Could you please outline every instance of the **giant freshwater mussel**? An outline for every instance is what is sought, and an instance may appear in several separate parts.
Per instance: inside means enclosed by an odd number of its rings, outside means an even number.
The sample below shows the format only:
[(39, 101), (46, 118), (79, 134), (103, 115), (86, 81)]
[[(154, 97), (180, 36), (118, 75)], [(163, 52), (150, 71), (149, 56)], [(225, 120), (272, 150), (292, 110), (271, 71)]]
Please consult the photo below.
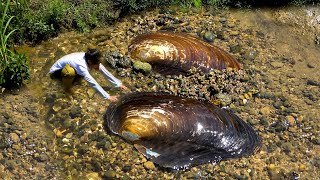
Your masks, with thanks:
[(165, 31), (158, 32), (142, 34), (134, 39), (129, 47), (129, 51), (131, 58), (150, 63), (156, 71), (161, 72), (168, 73), (186, 72), (193, 67), (201, 71), (206, 73), (215, 69), (221, 70), (227, 68), (240, 69), (240, 65), (238, 61), (232, 57), (229, 53), (218, 47), (203, 41), (195, 37), (185, 33), (177, 33)]
[[(112, 103), (108, 106), (104, 119), (107, 130), (122, 137), (133, 144), (135, 148), (147, 158), (162, 167), (177, 169), (185, 169), (193, 166), (210, 162), (214, 163), (226, 159), (252, 155), (259, 148), (261, 143), (259, 137), (250, 126), (229, 110), (220, 108), (205, 100), (198, 100), (180, 96), (172, 95), (161, 92), (136, 92), (121, 97), (118, 102)], [(131, 58), (151, 63), (158, 71), (167, 73), (186, 72), (195, 67), (199, 70), (205, 72), (209, 72), (215, 69), (224, 69), (228, 67), (238, 70), (241, 66), (233, 57), (223, 50), (217, 47), (202, 41), (194, 37), (180, 33), (158, 32), (139, 35), (129, 47)]]
[(176, 96), (163, 93), (151, 93), (144, 92), (140, 93), (133, 93), (122, 97), (118, 102), (110, 104), (107, 109), (105, 116), (105, 125), (109, 131), (122, 137), (133, 144), (136, 149), (149, 159), (162, 167), (166, 167), (176, 169), (184, 169), (196, 165), (210, 162), (214, 163), (224, 159), (233, 158), (250, 155), (256, 151), (260, 145), (260, 138), (250, 126), (230, 111), (226, 109), (222, 109), (206, 101), (201, 101), (189, 98)]

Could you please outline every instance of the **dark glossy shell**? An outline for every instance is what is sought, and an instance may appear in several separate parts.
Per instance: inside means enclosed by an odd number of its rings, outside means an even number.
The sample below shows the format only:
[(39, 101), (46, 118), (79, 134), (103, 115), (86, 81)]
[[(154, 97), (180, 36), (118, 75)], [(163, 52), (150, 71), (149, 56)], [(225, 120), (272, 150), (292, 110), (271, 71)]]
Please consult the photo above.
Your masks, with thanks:
[(221, 109), (210, 103), (171, 95), (155, 93), (139, 93), (122, 97), (118, 103), (113, 103), (109, 106), (105, 115), (105, 125), (107, 129), (133, 143), (138, 151), (155, 163), (163, 167), (167, 167), (177, 169), (188, 168), (191, 166), (211, 162), (217, 162), (223, 159), (245, 156), (251, 155), (259, 146), (260, 142), (259, 138), (252, 128), (242, 120), (231, 112), (225, 109)]
[(140, 35), (134, 39), (129, 47), (129, 51), (131, 58), (136, 59), (143, 61), (148, 62), (154, 65), (165, 67), (175, 68), (179, 71), (188, 71), (192, 66), (198, 68), (204, 72), (208, 72), (213, 69), (217, 69), (221, 70), (227, 67), (238, 69), (240, 68), (240, 63), (224, 50), (220, 48), (210, 44), (190, 35), (182, 33), (164, 32), (157, 32), (153, 33), (144, 34)]

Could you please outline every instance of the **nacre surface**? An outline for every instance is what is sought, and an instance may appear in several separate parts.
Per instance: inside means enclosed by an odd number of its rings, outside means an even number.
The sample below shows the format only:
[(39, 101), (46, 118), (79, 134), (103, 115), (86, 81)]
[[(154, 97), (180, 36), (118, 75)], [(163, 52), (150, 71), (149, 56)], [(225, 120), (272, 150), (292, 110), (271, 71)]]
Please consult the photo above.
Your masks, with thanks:
[(177, 33), (171, 32), (162, 31), (158, 32), (150, 33), (143, 34), (138, 36), (134, 39), (129, 47), (129, 51), (131, 58), (150, 63), (156, 67), (160, 71), (164, 69), (168, 70), (168, 68), (172, 70), (184, 72), (188, 71), (192, 66), (204, 72), (208, 72), (214, 69), (218, 69), (221, 70), (227, 68), (240, 69), (240, 65), (238, 61), (228, 53), (224, 50), (218, 47), (201, 40), (188, 34), (184, 33)]
[(119, 102), (110, 104), (107, 109), (105, 116), (105, 125), (108, 130), (121, 136), (128, 141), (133, 143), (135, 148), (146, 157), (155, 163), (161, 166), (176, 169), (184, 169), (196, 165), (210, 162), (214, 163), (224, 159), (232, 158), (251, 155), (260, 145), (260, 139), (253, 129), (237, 116), (228, 110), (219, 108), (208, 102), (160, 93), (135, 93), (121, 98)]

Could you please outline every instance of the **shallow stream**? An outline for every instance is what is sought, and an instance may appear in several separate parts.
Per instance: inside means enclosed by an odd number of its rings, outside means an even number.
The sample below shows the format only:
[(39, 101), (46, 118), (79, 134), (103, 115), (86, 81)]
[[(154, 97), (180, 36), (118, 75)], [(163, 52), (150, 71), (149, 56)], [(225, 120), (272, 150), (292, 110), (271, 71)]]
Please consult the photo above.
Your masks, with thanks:
[[(18, 49), (31, 59), (31, 82), (19, 91), (5, 92), (1, 95), (0, 121), (2, 138), (0, 142), (0, 147), (4, 149), (0, 155), (0, 178), (9, 179), (64, 179), (99, 179), (104, 178), (127, 179), (297, 179), (320, 179), (320, 147), (320, 70), (320, 7), (307, 6), (309, 7), (290, 7), (275, 9), (234, 9), (226, 10), (202, 9), (180, 9), (175, 7), (156, 9), (135, 14), (121, 19), (112, 26), (95, 30), (87, 35), (74, 32), (65, 33), (33, 47), (25, 46)], [(127, 48), (131, 40), (141, 32), (164, 30), (185, 31), (195, 36), (202, 35), (206, 32), (212, 32), (214, 37), (213, 44), (222, 48), (229, 52), (241, 62), (242, 67), (249, 76), (248, 87), (240, 90), (240, 94), (226, 90), (225, 95), (234, 101), (227, 104), (236, 114), (254, 127), (262, 138), (263, 145), (257, 153), (249, 157), (224, 161), (217, 164), (205, 164), (183, 171), (173, 171), (160, 168), (146, 159), (134, 149), (132, 145), (115, 136), (106, 133), (103, 126), (103, 116), (109, 103), (92, 90), (83, 80), (76, 83), (71, 96), (64, 93), (59, 82), (51, 80), (47, 73), (52, 64), (59, 58), (69, 53), (86, 50), (87, 46), (95, 46), (103, 52), (116, 51), (123, 55), (127, 55)], [(149, 77), (139, 74), (128, 77), (124, 71), (115, 70), (106, 62), (102, 62), (133, 91), (141, 91), (145, 88), (160, 88)], [(92, 73), (98, 82), (111, 94), (124, 94), (109, 83), (99, 73)], [(150, 84), (143, 84), (146, 80)]]

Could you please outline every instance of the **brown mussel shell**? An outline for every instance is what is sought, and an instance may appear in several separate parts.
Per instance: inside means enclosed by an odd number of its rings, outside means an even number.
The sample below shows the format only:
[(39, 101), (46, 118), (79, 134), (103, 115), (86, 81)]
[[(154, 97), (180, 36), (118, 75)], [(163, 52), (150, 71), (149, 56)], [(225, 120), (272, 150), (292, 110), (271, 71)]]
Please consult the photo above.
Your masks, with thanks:
[(123, 97), (116, 103), (109, 104), (105, 116), (105, 127), (110, 131), (121, 136), (128, 141), (133, 143), (136, 149), (153, 162), (163, 167), (178, 169), (184, 169), (196, 165), (210, 162), (214, 163), (224, 159), (248, 156), (254, 153), (260, 145), (260, 139), (253, 129), (237, 116), (227, 109), (222, 109), (208, 102), (160, 93), (135, 93)]
[(143, 34), (138, 36), (134, 39), (129, 47), (129, 51), (131, 58), (150, 63), (156, 67), (160, 71), (166, 68), (175, 70), (176, 71), (186, 72), (192, 67), (199, 69), (204, 72), (208, 72), (214, 69), (222, 70), (228, 67), (238, 70), (240, 66), (239, 62), (228, 53), (222, 49), (199, 39), (188, 34), (184, 33), (178, 33), (162, 31), (160, 32), (151, 33)]

